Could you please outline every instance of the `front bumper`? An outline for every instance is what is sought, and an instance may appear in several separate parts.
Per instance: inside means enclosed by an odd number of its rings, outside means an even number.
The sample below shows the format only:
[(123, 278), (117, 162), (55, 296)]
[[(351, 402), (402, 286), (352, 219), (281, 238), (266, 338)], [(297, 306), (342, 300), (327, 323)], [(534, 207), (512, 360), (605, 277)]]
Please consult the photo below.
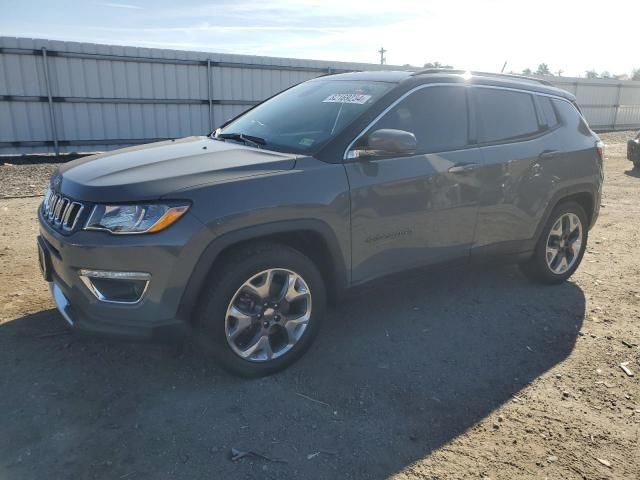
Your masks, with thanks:
[(70, 307), (69, 302), (62, 292), (62, 290), (53, 282), (49, 282), (49, 287), (56, 307), (62, 316), (71, 328), (76, 324), (71, 316)]
[[(75, 331), (117, 339), (146, 340), (165, 342), (174, 342), (186, 332), (189, 319), (180, 317), (181, 312), (190, 310), (180, 308), (184, 292), (190, 276), (202, 252), (212, 237), (209, 231), (194, 217), (186, 215), (175, 226), (157, 234), (145, 235), (113, 236), (104, 232), (80, 231), (68, 236), (63, 235), (50, 227), (39, 209), (40, 235), (38, 242), (47, 254), (49, 261), (49, 284), (54, 301), (62, 316)], [(148, 272), (152, 277), (142, 299), (137, 303), (125, 304), (106, 302), (97, 298), (80, 276), (82, 269), (109, 271), (127, 271)]]
[(71, 304), (60, 286), (55, 282), (49, 282), (51, 294), (57, 309), (67, 323), (75, 332), (120, 340), (151, 341), (165, 343), (174, 343), (183, 337), (186, 329), (186, 323), (175, 319), (162, 324), (156, 322), (152, 324), (125, 324), (105, 321), (93, 318), (82, 312), (77, 311)]

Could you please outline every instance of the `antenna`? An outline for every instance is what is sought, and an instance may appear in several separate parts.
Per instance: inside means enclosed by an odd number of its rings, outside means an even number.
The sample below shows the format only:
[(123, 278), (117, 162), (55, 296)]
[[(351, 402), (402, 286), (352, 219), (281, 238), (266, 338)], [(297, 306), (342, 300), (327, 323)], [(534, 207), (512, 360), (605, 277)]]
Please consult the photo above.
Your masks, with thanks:
[(384, 65), (386, 63), (386, 59), (384, 56), (384, 54), (388, 51), (381, 47), (379, 51), (378, 49), (378, 53), (380, 53), (380, 65)]
[(501, 73), (505, 73), (504, 72), (507, 65), (507, 61), (505, 61), (501, 70)]

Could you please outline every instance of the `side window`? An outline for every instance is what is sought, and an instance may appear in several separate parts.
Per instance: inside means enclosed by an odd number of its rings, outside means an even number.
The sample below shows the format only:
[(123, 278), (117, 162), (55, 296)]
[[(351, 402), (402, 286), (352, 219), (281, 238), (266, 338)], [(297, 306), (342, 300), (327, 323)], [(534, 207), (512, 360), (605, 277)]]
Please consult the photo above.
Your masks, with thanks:
[(368, 132), (385, 128), (398, 129), (411, 132), (416, 136), (417, 144), (417, 153), (443, 152), (464, 148), (468, 142), (468, 124), (466, 88), (454, 86), (439, 86), (423, 88), (411, 94), (396, 105), (368, 130)]
[(475, 88), (474, 93), (476, 101), (476, 108), (479, 127), (479, 141), (484, 142), (496, 142), (513, 140), (535, 134), (540, 130), (532, 95), (530, 94), (511, 91), (487, 88)]
[(546, 122), (546, 126), (550, 129), (555, 128), (559, 124), (559, 120), (552, 102), (551, 98), (542, 96), (538, 96), (537, 98), (540, 108), (542, 112), (544, 121)]

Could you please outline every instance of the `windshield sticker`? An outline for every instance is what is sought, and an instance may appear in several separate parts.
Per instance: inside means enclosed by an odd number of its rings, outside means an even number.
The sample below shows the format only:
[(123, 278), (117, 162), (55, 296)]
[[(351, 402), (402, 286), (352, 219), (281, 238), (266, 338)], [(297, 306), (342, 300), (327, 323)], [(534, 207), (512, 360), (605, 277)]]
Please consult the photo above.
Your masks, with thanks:
[(348, 94), (344, 93), (342, 94), (333, 94), (324, 99), (322, 103), (341, 103), (358, 104), (362, 104), (366, 103), (370, 98), (371, 100), (371, 95), (359, 94)]

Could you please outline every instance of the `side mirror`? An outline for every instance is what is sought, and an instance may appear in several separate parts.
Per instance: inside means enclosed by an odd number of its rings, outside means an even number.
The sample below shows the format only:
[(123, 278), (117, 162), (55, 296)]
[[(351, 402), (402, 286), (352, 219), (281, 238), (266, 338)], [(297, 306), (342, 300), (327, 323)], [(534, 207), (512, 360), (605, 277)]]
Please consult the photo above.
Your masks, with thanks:
[(393, 129), (380, 129), (372, 132), (359, 140), (356, 144), (354, 149), (349, 151), (347, 157), (350, 158), (373, 157), (399, 155), (411, 155), (415, 153), (417, 148), (417, 143), (415, 135), (408, 131)]

